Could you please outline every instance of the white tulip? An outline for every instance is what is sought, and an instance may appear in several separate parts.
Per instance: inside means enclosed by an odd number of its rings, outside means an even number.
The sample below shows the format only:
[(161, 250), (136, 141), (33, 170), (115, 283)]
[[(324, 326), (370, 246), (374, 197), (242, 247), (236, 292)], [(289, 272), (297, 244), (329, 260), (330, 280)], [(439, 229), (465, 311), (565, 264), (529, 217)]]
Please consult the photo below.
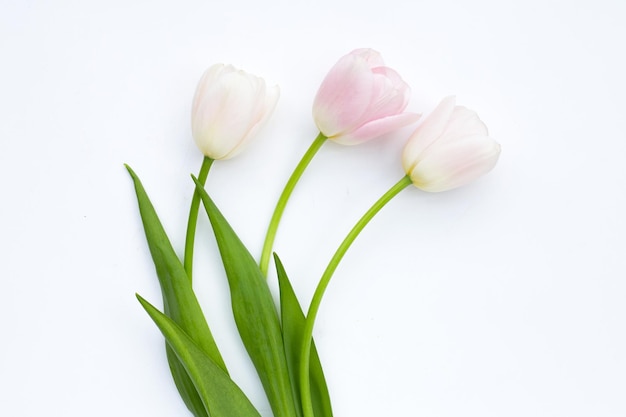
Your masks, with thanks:
[(229, 159), (242, 151), (259, 129), (270, 117), (276, 105), (279, 95), (279, 90), (277, 86), (268, 88), (263, 79), (235, 68), (231, 65), (215, 64), (204, 73), (198, 84), (193, 101), (192, 112), (192, 134), (195, 142), (204, 155), (213, 159)]
[(441, 192), (462, 186), (476, 179), (489, 171), (495, 166), (500, 154), (500, 145), (488, 135), (487, 128), (474, 111), (455, 105), (455, 97), (446, 97), (437, 107), (418, 127), (407, 142), (403, 152), (402, 161), (404, 169), (416, 187), (429, 192)]

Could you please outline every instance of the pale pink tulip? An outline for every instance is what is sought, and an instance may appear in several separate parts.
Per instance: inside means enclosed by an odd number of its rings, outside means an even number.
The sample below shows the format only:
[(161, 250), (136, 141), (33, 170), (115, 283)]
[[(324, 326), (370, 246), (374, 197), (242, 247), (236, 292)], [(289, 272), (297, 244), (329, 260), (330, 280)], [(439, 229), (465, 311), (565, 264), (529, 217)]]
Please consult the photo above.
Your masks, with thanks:
[(340, 59), (327, 75), (320, 87), (313, 104), (313, 117), (320, 132), (330, 139), (342, 144), (352, 145), (372, 139), (414, 122), (419, 118), (419, 114), (403, 113), (408, 103), (410, 92), (409, 87), (394, 70), (385, 66), (379, 53), (370, 49), (357, 49)]
[(402, 158), (404, 169), (416, 187), (429, 192), (440, 192), (462, 186), (489, 172), (495, 165), (500, 155), (500, 145), (488, 135), (487, 128), (474, 111), (461, 106), (455, 106), (455, 97), (449, 97), (444, 99), (430, 115), (426, 118), (409, 139), (405, 147)]
[(259, 129), (270, 117), (276, 105), (279, 95), (279, 90), (277, 86), (267, 88), (265, 81), (261, 78), (237, 69), (230, 65), (215, 64), (205, 72), (198, 84), (193, 101), (192, 110), (192, 134), (196, 144), (205, 155), (213, 159), (229, 159), (242, 151)]

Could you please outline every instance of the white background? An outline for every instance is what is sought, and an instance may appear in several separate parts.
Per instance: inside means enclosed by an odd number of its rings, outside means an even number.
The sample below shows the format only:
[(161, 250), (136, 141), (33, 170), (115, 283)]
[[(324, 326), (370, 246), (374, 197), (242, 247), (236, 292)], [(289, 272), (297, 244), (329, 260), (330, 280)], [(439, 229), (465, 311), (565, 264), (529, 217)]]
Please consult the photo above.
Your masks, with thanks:
[[(337, 271), (322, 307), (315, 333), (338, 417), (371, 416), (487, 417), (518, 416), (626, 416), (626, 213), (625, 78), (626, 3), (621, 0), (566, 0), (298, 1), (15, 1), (0, 2), (0, 280), (0, 416), (187, 416), (169, 376), (160, 334), (133, 297), (136, 291), (160, 306), (160, 294), (137, 211), (132, 185), (122, 163), (129, 163), (141, 177), (177, 250), (181, 251), (192, 184), (189, 174), (198, 170), (202, 158), (190, 138), (189, 113), (195, 85), (205, 68), (216, 62), (232, 63), (281, 86), (281, 98), (273, 118), (244, 155), (213, 166), (207, 188), (253, 254), (258, 256), (269, 217), (286, 178), (317, 133), (311, 117), (311, 103), (322, 78), (339, 57), (358, 47), (374, 47), (412, 87), (411, 111), (428, 113), (442, 97), (455, 93), (459, 103), (476, 110), (502, 146), (501, 160), (493, 171), (468, 187), (441, 194), (427, 194), (410, 187), (384, 208), (355, 243)], [(398, 159), (412, 126), (376, 142), (349, 148), (329, 143), (321, 149), (293, 195), (275, 244), (305, 306), (334, 248), (369, 205), (404, 174)], [(208, 222), (201, 222), (195, 287), (232, 374), (264, 416), (271, 416), (260, 386), (234, 331), (225, 281)]]

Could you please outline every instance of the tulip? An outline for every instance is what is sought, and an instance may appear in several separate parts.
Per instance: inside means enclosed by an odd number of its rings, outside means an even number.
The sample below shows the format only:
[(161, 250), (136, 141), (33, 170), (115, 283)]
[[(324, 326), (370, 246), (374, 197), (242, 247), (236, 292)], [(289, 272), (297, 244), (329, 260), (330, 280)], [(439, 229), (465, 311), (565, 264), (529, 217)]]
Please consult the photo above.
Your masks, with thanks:
[(192, 134), (196, 144), (205, 156), (214, 159), (229, 159), (242, 151), (263, 124), (268, 120), (276, 105), (279, 95), (279, 90), (277, 86), (267, 88), (265, 81), (261, 78), (237, 69), (230, 65), (216, 64), (207, 69), (198, 84), (193, 101), (192, 110)]
[(339, 143), (348, 145), (357, 144), (380, 136), (416, 121), (420, 115), (403, 112), (409, 102), (410, 88), (393, 69), (385, 66), (379, 53), (370, 49), (357, 49), (340, 59), (327, 75), (320, 87), (313, 104), (313, 117), (318, 128), (324, 136)]
[(447, 97), (437, 107), (418, 127), (408, 141), (403, 151), (402, 162), (405, 171), (415, 186), (425, 191), (432, 192), (445, 191), (462, 186), (476, 179), (489, 171), (495, 166), (500, 154), (500, 145), (488, 135), (487, 128), (474, 111), (461, 106), (455, 106), (455, 97)]

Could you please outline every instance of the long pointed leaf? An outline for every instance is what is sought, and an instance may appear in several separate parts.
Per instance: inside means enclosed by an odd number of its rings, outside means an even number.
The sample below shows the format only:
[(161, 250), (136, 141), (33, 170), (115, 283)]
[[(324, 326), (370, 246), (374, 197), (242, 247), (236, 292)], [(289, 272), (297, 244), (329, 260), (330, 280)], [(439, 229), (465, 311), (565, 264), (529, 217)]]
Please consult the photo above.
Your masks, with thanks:
[(256, 262), (199, 182), (194, 178), (198, 190), (210, 220), (219, 248), (230, 287), (232, 308), (236, 324), (243, 343), (258, 373), (275, 416), (280, 417), (296, 417), (296, 408), (284, 350), (279, 318), (267, 283)]
[[(301, 409), (300, 395), (299, 372), (303, 334), (305, 323), (305, 316), (280, 259), (278, 255), (274, 254), (280, 290), (280, 299), (282, 326), (285, 350), (291, 378), (295, 391), (299, 407)], [(311, 394), (314, 413), (316, 417), (333, 417), (330, 398), (322, 367), (314, 342), (313, 341), (310, 356), (310, 368)]]
[[(149, 247), (159, 280), (162, 293), (165, 314), (171, 318), (184, 329), (209, 357), (226, 372), (226, 367), (205, 319), (183, 266), (176, 254), (149, 198), (140, 180), (131, 168), (126, 165), (134, 184), (140, 213)], [(208, 417), (199, 396), (185, 370), (167, 345), (166, 347), (168, 361), (174, 381), (181, 396), (187, 406), (196, 417)]]
[(165, 346), (167, 359), (171, 374), (177, 389), (183, 401), (187, 407), (195, 417), (209, 417), (202, 400), (186, 370), (168, 343), (166, 341)]
[(142, 297), (137, 295), (138, 300), (157, 325), (170, 345), (187, 372), (200, 396), (205, 407), (211, 417), (259, 417), (261, 416), (238, 386), (233, 382), (226, 372), (217, 364), (199, 347), (193, 341), (175, 322), (159, 311)]

